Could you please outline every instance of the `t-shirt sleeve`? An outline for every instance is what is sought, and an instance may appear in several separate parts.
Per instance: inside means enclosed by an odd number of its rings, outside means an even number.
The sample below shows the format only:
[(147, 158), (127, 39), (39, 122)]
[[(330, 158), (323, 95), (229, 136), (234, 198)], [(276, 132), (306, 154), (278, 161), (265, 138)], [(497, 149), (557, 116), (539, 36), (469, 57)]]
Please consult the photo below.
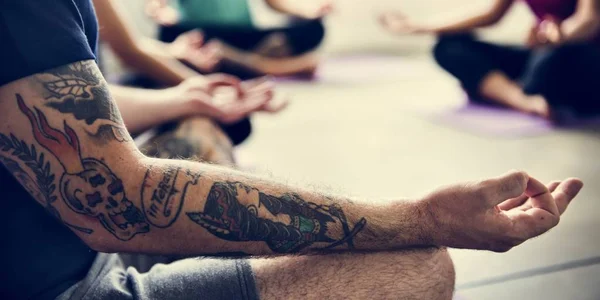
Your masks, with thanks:
[(76, 0), (0, 0), (0, 86), (15, 80), (56, 67), (83, 60), (95, 59), (94, 51), (85, 33), (85, 25)]

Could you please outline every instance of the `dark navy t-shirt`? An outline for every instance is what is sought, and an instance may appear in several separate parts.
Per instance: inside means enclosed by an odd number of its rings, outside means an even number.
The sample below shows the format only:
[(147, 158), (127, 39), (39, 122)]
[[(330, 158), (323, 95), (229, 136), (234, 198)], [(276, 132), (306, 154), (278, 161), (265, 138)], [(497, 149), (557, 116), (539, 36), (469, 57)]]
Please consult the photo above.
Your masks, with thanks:
[[(0, 166), (0, 235), (3, 242), (0, 248), (0, 299), (52, 299), (85, 276), (96, 256), (95, 252), (90, 249), (73, 233), (52, 216), (31, 197), (27, 193), (4, 167)], [(83, 60), (95, 59), (98, 27), (93, 7), (90, 0), (0, 0), (0, 86), (27, 76), (52, 68)], [(13, 99), (0, 99), (0, 101), (8, 101)]]

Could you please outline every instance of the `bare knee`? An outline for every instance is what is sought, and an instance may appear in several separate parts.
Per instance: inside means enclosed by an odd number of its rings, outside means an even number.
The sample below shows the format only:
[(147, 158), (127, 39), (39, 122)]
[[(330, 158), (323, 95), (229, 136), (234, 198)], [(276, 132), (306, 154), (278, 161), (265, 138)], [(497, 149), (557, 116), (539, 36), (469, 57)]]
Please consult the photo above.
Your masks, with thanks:
[(343, 253), (337, 254), (250, 260), (255, 274), (262, 299), (276, 299), (293, 298), (314, 299), (334, 298), (347, 299), (414, 299), (441, 300), (452, 299), (454, 284), (454, 267), (446, 249), (428, 248), (424, 249), (390, 252), (368, 253)]
[(423, 299), (452, 299), (455, 282), (455, 271), (453, 262), (448, 252), (445, 248), (440, 249), (429, 249), (423, 254), (425, 269), (424, 267), (422, 275), (424, 281), (428, 283), (431, 287), (428, 292), (424, 293), (428, 295)]
[(397, 293), (407, 299), (416, 299), (451, 300), (453, 294), (455, 282), (455, 272), (453, 263), (446, 249), (444, 248), (425, 248), (412, 250), (405, 252), (398, 252), (394, 256), (387, 258), (387, 262), (395, 265), (405, 270), (402, 270), (406, 279), (403, 283), (404, 287), (398, 286)]
[(192, 118), (181, 121), (176, 128), (163, 133), (157, 136), (140, 148), (147, 155), (151, 157), (174, 159), (184, 159), (199, 160), (212, 163), (230, 165), (234, 165), (232, 145), (230, 141), (220, 128), (209, 119), (203, 118)]

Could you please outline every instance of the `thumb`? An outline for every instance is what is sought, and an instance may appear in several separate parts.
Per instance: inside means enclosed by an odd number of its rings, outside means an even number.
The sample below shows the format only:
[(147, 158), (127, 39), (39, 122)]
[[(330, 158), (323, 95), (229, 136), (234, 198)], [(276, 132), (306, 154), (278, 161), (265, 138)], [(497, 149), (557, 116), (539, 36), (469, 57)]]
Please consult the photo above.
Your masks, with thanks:
[(511, 171), (503, 175), (484, 182), (487, 196), (488, 195), (488, 200), (490, 205), (495, 206), (503, 202), (508, 199), (514, 198), (522, 195), (526, 190), (529, 179), (529, 175), (525, 172), (521, 171)]

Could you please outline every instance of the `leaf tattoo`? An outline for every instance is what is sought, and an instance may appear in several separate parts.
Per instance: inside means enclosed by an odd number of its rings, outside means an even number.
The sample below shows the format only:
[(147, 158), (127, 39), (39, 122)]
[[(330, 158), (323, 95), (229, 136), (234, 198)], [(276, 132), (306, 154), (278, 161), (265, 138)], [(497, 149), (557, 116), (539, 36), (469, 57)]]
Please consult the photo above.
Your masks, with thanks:
[(32, 196), (50, 212), (50, 214), (62, 221), (66, 226), (87, 234), (91, 234), (93, 230), (70, 224), (61, 218), (59, 213), (53, 205), (57, 198), (54, 194), (56, 187), (54, 183), (55, 176), (51, 171), (50, 165), (45, 159), (44, 154), (37, 151), (35, 145), (28, 146), (24, 141), (11, 134), (10, 137), (0, 133), (0, 150), (21, 160), (35, 175), (35, 180), (30, 177), (29, 174), (20, 167), (19, 163), (1, 154), (0, 159), (6, 167)]

